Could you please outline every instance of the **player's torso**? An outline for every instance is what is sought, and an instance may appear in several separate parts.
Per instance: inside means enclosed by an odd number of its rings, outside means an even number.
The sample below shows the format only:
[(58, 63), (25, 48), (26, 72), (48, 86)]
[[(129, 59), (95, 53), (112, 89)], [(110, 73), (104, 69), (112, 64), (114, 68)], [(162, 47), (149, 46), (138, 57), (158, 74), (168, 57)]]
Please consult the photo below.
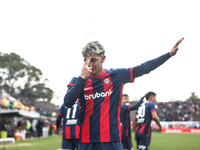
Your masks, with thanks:
[(130, 110), (129, 112), (127, 107), (130, 107), (124, 104), (121, 106), (120, 117), (120, 123), (122, 130), (122, 137), (129, 137), (131, 136), (130, 133), (131, 135), (130, 130), (131, 132), (130, 127)]
[(138, 133), (147, 134), (150, 132), (150, 127), (152, 118), (151, 113), (151, 105), (153, 105), (153, 103), (149, 102), (145, 102), (147, 103), (142, 103), (140, 107), (138, 109), (136, 113), (136, 118), (137, 122), (135, 123), (137, 123), (136, 128)]
[[(82, 92), (79, 96), (80, 100), (81, 110), (81, 122), (82, 142), (85, 143), (93, 141), (96, 142), (100, 142), (119, 141), (119, 135), (120, 121), (119, 123), (120, 113), (119, 115), (121, 105), (119, 101), (120, 99), (121, 92), (123, 88), (123, 85), (121, 81), (113, 75), (109, 73), (106, 73), (105, 75), (99, 78), (89, 78), (85, 81)], [(87, 128), (90, 127), (92, 128)]]
[(79, 106), (78, 101), (70, 108), (68, 108), (63, 105), (62, 107), (63, 108), (59, 110), (59, 112), (63, 117), (63, 138), (66, 139), (78, 139), (79, 137), (80, 127), (79, 110)]
[(76, 103), (70, 108), (65, 107), (64, 114), (63, 119), (64, 117), (64, 122), (63, 122), (65, 126), (78, 125), (79, 125), (80, 122), (78, 117), (79, 115), (79, 107), (78, 103)]

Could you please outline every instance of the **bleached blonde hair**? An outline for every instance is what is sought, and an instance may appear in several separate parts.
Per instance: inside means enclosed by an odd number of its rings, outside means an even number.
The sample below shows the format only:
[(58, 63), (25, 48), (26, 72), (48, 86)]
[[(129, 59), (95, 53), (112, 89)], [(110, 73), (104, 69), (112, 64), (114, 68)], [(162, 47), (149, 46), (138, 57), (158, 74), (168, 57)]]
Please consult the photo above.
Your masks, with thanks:
[(83, 57), (92, 55), (96, 53), (99, 55), (104, 55), (105, 54), (105, 50), (103, 46), (101, 45), (99, 41), (95, 41), (87, 43), (87, 45), (82, 49), (82, 53)]

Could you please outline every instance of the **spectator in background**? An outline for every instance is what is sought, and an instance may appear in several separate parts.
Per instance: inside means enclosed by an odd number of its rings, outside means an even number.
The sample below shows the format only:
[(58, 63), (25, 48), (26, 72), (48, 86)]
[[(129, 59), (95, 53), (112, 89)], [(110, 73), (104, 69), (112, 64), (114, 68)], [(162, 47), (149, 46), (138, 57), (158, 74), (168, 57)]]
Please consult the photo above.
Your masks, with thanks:
[(48, 136), (48, 120), (45, 119), (43, 123), (42, 132), (44, 138), (47, 138)]
[(23, 140), (27, 139), (26, 138), (26, 121), (23, 117), (20, 121), (20, 122), (19, 126), (20, 124), (19, 130), (20, 128), (21, 138)]
[(52, 122), (50, 120), (49, 124), (49, 128), (48, 133), (50, 135), (52, 135), (53, 131)]
[(42, 136), (42, 132), (43, 122), (41, 117), (38, 121), (37, 126), (36, 124), (37, 136), (40, 137)]
[(2, 131), (6, 131), (6, 129), (4, 123), (3, 117), (0, 117), (0, 133)]

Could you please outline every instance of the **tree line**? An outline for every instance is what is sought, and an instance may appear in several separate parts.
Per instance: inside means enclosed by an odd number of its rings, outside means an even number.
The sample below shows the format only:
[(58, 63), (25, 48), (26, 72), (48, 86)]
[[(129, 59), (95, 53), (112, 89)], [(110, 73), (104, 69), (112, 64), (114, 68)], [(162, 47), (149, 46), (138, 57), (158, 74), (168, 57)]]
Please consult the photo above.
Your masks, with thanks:
[(53, 90), (46, 86), (45, 82), (49, 80), (47, 79), (42, 79), (42, 71), (34, 66), (33, 66), (27, 61), (18, 55), (14, 53), (6, 54), (8, 53), (1, 53), (0, 51), (0, 86), (3, 88), (8, 90), (9, 94), (16, 98), (17, 97), (21, 97), (26, 98), (32, 101), (37, 101), (35, 100), (41, 99), (46, 101), (50, 101), (52, 98), (53, 94)]

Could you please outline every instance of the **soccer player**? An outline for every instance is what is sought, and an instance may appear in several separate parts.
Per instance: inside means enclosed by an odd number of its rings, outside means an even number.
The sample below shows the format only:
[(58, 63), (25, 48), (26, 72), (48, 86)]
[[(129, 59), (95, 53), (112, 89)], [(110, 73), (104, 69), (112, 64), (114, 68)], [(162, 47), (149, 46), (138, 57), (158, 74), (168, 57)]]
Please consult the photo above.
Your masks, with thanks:
[(71, 150), (75, 150), (75, 146), (78, 150), (79, 141), (80, 123), (79, 114), (80, 116), (79, 110), (79, 106), (78, 99), (75, 104), (70, 108), (65, 107), (64, 102), (62, 105), (59, 110), (57, 114), (58, 114), (56, 121), (57, 128), (57, 132), (59, 129), (61, 120), (63, 117), (63, 123), (62, 140), (62, 148), (63, 150), (67, 149)]
[(108, 70), (103, 68), (103, 64), (106, 58), (104, 48), (98, 41), (90, 42), (83, 48), (82, 53), (85, 62), (82, 68), (80, 76), (71, 80), (68, 90), (64, 98), (64, 102), (67, 107), (72, 107), (78, 97), (81, 107), (80, 128), (81, 126), (80, 135), (80, 139), (79, 150), (91, 150), (96, 149), (105, 150), (109, 149), (122, 150), (121, 138), (120, 115), (121, 104), (122, 94), (124, 84), (129, 83), (134, 81), (134, 79), (150, 72), (158, 67), (168, 60), (172, 56), (174, 56), (177, 52), (179, 44), (182, 42), (183, 38), (182, 38), (172, 47), (171, 51), (155, 59), (146, 62), (138, 66), (132, 68), (128, 68), (112, 69)]
[(123, 94), (122, 97), (122, 102), (120, 114), (120, 121), (122, 133), (122, 142), (123, 150), (133, 150), (132, 143), (131, 133), (130, 120), (130, 111), (132, 110), (136, 110), (143, 102), (143, 100), (145, 96), (141, 98), (139, 102), (138, 102), (134, 105), (130, 105), (129, 98), (130, 97), (126, 94)]
[(159, 127), (159, 131), (162, 132), (162, 127), (159, 120), (158, 116), (157, 116), (156, 93), (152, 92), (149, 92), (146, 96), (146, 102), (141, 104), (137, 111), (136, 110), (136, 115), (134, 116), (133, 123), (133, 128), (135, 132), (135, 138), (137, 142), (137, 148), (140, 150), (148, 150), (150, 145), (151, 139), (151, 120), (153, 119)]

